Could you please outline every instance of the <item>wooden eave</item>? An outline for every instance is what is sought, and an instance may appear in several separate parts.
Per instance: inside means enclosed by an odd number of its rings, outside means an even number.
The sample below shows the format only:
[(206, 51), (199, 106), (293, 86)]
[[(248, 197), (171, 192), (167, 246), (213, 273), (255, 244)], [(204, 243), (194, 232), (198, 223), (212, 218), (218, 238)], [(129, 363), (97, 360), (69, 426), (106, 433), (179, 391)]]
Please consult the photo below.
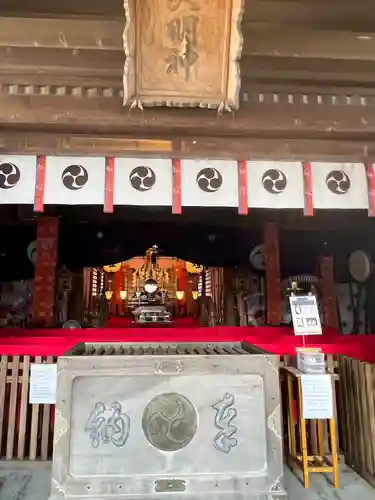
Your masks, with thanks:
[(163, 142), (168, 141), (169, 154), (190, 156), (253, 157), (328, 159), (364, 160), (375, 155), (375, 12), (369, 0), (362, 0), (355, 3), (345, 0), (320, 1), (256, 0), (247, 3), (242, 26), (244, 45), (241, 63), (241, 107), (236, 113), (220, 116), (214, 111), (195, 109), (152, 109), (129, 111), (122, 106), (122, 74), (124, 62), (122, 39), (124, 16), (121, 0), (64, 1), (34, 0), (31, 7), (27, 0), (2, 0), (0, 10), (0, 152), (52, 152), (124, 154), (129, 152), (137, 139), (146, 139), (152, 142), (138, 142), (134, 152), (150, 154), (164, 149)]

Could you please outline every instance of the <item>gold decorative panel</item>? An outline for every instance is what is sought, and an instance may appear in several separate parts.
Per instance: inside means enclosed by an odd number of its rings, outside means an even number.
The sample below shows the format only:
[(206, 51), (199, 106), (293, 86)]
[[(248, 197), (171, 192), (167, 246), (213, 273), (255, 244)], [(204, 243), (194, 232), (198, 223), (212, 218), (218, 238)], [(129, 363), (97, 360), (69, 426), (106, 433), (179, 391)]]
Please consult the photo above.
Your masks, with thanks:
[(244, 4), (244, 0), (124, 0), (126, 23), (124, 34), (124, 46), (126, 57), (124, 72), (124, 104), (131, 107), (156, 106), (164, 105), (174, 107), (192, 107), (196, 106), (231, 110), (238, 108), (239, 100), (240, 80), (239, 61), (242, 49), (242, 36), (240, 28)]

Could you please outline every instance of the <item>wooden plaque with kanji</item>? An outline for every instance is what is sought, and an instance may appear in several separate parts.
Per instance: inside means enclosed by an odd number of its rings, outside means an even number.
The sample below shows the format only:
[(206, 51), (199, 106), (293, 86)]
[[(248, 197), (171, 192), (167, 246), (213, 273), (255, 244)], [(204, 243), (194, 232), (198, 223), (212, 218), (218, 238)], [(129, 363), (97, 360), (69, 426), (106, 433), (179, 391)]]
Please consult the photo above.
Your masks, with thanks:
[(174, 107), (195, 106), (224, 109), (237, 109), (239, 101), (240, 79), (239, 63), (242, 47), (242, 37), (240, 27), (245, 0), (125, 0), (126, 24), (124, 34), (124, 45), (126, 56), (124, 72), (124, 104), (131, 107), (156, 106), (164, 105)]

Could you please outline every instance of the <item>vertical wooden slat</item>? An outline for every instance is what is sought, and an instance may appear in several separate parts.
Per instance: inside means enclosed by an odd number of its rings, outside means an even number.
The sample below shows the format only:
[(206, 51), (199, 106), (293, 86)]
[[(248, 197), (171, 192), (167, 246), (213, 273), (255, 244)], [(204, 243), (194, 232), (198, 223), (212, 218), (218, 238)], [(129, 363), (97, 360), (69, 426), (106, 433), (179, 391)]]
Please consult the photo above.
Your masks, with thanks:
[[(40, 404), (33, 404), (32, 407), (31, 425), (30, 434), (30, 439), (29, 460), (35, 460), (37, 456), (38, 435), (39, 421), (39, 414)], [(38, 355), (35, 359), (35, 363), (42, 363), (42, 357)]]
[(1, 356), (0, 369), (0, 457), (1, 455), (3, 435), (4, 430), (3, 429), (6, 408), (5, 405), (5, 400), (7, 380), (8, 360), (8, 356)]
[(19, 372), (20, 356), (13, 356), (11, 376), (11, 381), (9, 409), (8, 430), (7, 434), (6, 455), (6, 460), (10, 460), (13, 459), (14, 453), (15, 431), (16, 427), (17, 410), (18, 394)]
[[(50, 419), (51, 405), (43, 405), (42, 428), (41, 452), (41, 459), (45, 461), (48, 459), (49, 438), (50, 434)], [(49, 356), (47, 359), (47, 363), (53, 363), (53, 356)]]
[(20, 413), (19, 430), (17, 452), (17, 459), (25, 459), (26, 430), (28, 403), (29, 380), (30, 374), (30, 356), (23, 356), (23, 367), (21, 379), (21, 390)]
[(370, 448), (372, 468), (372, 473), (375, 479), (375, 365), (366, 364), (365, 368), (366, 384), (367, 398), (370, 433), (368, 441), (368, 444)]
[[(340, 447), (339, 424), (338, 416), (337, 399), (338, 401), (337, 392), (337, 384), (335, 380), (332, 380), (332, 387), (333, 399), (335, 403), (333, 408), (334, 412), (334, 424), (336, 432), (335, 433), (336, 437), (335, 440), (338, 451), (340, 451)], [(329, 373), (333, 373), (335, 372), (333, 355), (328, 355), (327, 358), (328, 371)]]
[(347, 400), (348, 422), (349, 428), (353, 430), (353, 434), (351, 436), (351, 445), (350, 450), (349, 461), (348, 465), (351, 467), (355, 466), (358, 461), (358, 443), (357, 439), (354, 439), (354, 429), (356, 429), (356, 425), (355, 406), (356, 402), (355, 399), (353, 381), (353, 374), (351, 360), (350, 358), (344, 358), (346, 367), (347, 393)]
[(339, 424), (341, 428), (341, 443), (344, 451), (350, 455), (350, 426), (348, 425), (347, 396), (346, 381), (345, 364), (343, 356), (339, 356), (338, 359), (339, 390), (340, 396), (340, 407), (339, 405), (340, 412), (338, 420)]
[(344, 449), (345, 453), (346, 464), (351, 467), (367, 481), (375, 487), (375, 366), (368, 363), (361, 362), (357, 360), (339, 356), (339, 366), (340, 388), (343, 410), (341, 414), (343, 435), (345, 439), (345, 445)]
[(365, 443), (363, 431), (363, 423), (361, 407), (361, 384), (359, 370), (359, 366), (360, 362), (357, 360), (351, 360), (353, 368), (353, 380), (354, 398), (354, 402), (356, 421), (356, 432), (358, 445), (357, 466), (359, 473), (363, 474), (365, 471)]
[(371, 443), (369, 446), (369, 441), (371, 434), (371, 430), (369, 418), (369, 413), (368, 400), (370, 395), (367, 391), (366, 378), (366, 363), (360, 363), (359, 365), (360, 385), (361, 389), (360, 394), (360, 405), (362, 416), (363, 435), (364, 439), (365, 463), (366, 469), (370, 474), (374, 473), (372, 460)]

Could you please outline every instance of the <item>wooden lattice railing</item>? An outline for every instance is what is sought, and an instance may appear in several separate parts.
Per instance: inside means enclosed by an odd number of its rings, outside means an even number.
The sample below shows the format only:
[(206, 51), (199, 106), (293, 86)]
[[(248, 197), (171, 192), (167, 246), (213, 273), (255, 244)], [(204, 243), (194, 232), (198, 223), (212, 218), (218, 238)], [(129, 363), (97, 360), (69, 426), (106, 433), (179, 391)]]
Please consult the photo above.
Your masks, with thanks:
[(52, 455), (54, 409), (53, 405), (33, 405), (29, 403), (29, 393), (30, 367), (31, 363), (53, 363), (57, 360), (52, 356), (44, 358), (40, 356), (33, 358), (29, 356), (0, 356), (0, 458), (8, 460), (17, 459), (37, 460), (36, 459), (48, 460)]
[[(0, 459), (49, 460), (52, 455), (53, 439), (54, 405), (33, 405), (29, 403), (30, 363), (56, 363), (56, 357), (0, 356)], [(338, 402), (338, 422), (340, 430), (340, 446), (345, 456), (346, 463), (371, 484), (375, 486), (375, 365), (359, 361), (349, 357), (339, 356), (336, 365), (340, 377), (337, 394)], [(333, 360), (330, 356), (329, 368), (333, 370)], [(287, 364), (291, 362), (288, 357)]]
[(344, 356), (338, 356), (338, 371), (340, 379), (339, 390), (340, 405), (341, 409), (339, 418), (341, 425), (342, 447), (344, 451), (346, 463), (371, 484), (375, 488), (375, 365)]

